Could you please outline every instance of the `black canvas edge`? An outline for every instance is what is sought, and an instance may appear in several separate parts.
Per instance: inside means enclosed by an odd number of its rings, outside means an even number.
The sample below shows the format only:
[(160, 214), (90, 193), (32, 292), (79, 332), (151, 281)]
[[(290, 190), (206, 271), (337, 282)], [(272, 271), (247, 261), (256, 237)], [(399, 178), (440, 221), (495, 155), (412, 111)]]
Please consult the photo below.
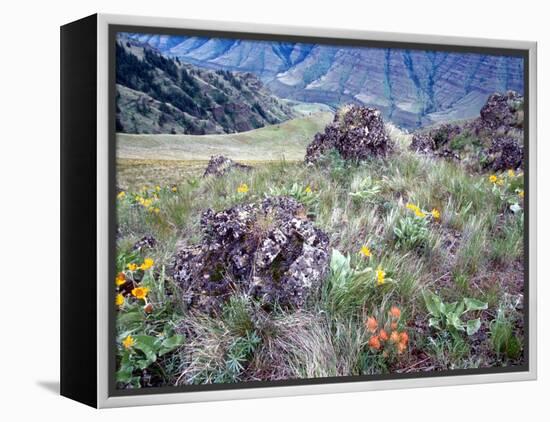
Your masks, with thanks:
[(97, 15), (92, 15), (60, 27), (60, 101), (61, 166), (60, 247), (60, 395), (93, 407), (97, 406), (97, 198)]
[[(493, 374), (519, 372), (528, 372), (530, 368), (529, 357), (529, 188), (529, 111), (530, 73), (529, 50), (518, 48), (480, 47), (425, 43), (414, 43), (403, 41), (375, 41), (363, 39), (349, 39), (227, 31), (222, 31), (151, 26), (108, 24), (109, 72), (109, 212), (109, 266), (110, 281), (115, 275), (114, 265), (116, 254), (116, 244), (114, 240), (116, 227), (116, 210), (112, 194), (116, 189), (115, 141), (116, 142), (114, 105), (116, 93), (114, 43), (116, 32), (134, 32), (148, 34), (189, 35), (274, 41), (289, 40), (299, 42), (379, 48), (411, 49), (430, 50), (480, 54), (501, 55), (519, 57), (523, 59), (525, 109), (524, 144), (525, 178), (524, 247), (524, 333), (523, 364), (514, 366), (448, 370), (406, 374), (393, 374), (297, 379), (274, 381), (257, 381), (229, 384), (217, 384), (156, 387), (131, 390), (116, 389), (115, 376), (116, 363), (115, 314), (113, 307), (109, 306), (109, 356), (108, 393), (109, 397), (117, 397), (192, 392), (305, 385), (324, 384), (419, 378), (435, 378), (451, 376)], [(109, 286), (109, 303), (114, 303), (115, 290)]]

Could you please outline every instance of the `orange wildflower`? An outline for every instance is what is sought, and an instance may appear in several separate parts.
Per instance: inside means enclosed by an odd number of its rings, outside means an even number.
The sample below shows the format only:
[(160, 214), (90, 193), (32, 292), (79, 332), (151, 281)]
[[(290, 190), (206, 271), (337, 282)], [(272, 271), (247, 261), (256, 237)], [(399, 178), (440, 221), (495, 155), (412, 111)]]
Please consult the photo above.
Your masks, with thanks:
[(399, 343), (400, 339), (399, 333), (396, 331), (392, 331), (390, 337), (390, 342), (395, 343)]
[(387, 341), (389, 337), (387, 333), (384, 329), (381, 329), (379, 334), (380, 340), (385, 341)]
[(392, 322), (391, 325), (391, 329), (393, 330), (397, 330), (398, 326), (397, 322)]
[(406, 349), (406, 345), (402, 343), (398, 343), (397, 346), (397, 350), (398, 354), (402, 354)]
[(392, 306), (390, 310), (390, 314), (392, 318), (399, 319), (401, 315), (401, 313), (400, 309), (396, 306)]
[(375, 318), (373, 317), (368, 317), (366, 323), (365, 322), (366, 327), (369, 332), (374, 333), (376, 330), (378, 326), (378, 324)]
[(407, 345), (409, 338), (407, 332), (404, 331), (399, 334), (399, 339), (400, 344)]
[(379, 350), (381, 347), (379, 336), (372, 336), (369, 340), (368, 344), (370, 348), (377, 350)]

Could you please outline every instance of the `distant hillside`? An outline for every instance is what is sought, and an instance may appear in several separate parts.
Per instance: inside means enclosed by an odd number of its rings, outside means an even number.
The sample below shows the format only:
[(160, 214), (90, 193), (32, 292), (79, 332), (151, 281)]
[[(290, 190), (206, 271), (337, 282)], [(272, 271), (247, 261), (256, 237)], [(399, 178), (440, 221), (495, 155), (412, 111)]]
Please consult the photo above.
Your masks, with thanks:
[(140, 34), (130, 34), (131, 38), (155, 45), (167, 56), (178, 57), (183, 61), (207, 68), (251, 72), (257, 75), (277, 96), (307, 102), (325, 103), (333, 107), (352, 102), (373, 106), (381, 110), (385, 118), (403, 127), (412, 128), (428, 125), (441, 121), (475, 117), (491, 93), (512, 90), (523, 93), (523, 63), (521, 58), (478, 54), (431, 51), (349, 47), (344, 46), (196, 37)]
[(178, 59), (164, 57), (152, 47), (133, 40), (123, 38), (118, 41), (116, 46), (117, 118), (117, 132), (139, 134), (171, 133), (176, 134), (208, 134), (242, 132), (287, 120), (295, 116), (292, 109), (272, 95), (258, 78), (250, 73), (235, 73), (224, 70), (215, 71), (197, 68), (189, 64), (184, 64)]

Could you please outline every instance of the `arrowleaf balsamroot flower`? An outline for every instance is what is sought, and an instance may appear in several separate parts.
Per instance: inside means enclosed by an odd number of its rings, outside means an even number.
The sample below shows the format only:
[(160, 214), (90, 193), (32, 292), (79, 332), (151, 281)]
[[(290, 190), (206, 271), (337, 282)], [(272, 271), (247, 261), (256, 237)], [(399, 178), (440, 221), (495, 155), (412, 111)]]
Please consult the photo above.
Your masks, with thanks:
[(247, 193), (249, 190), (249, 188), (247, 184), (243, 183), (242, 184), (238, 186), (237, 191), (239, 193)]
[(489, 177), (489, 181), (492, 183), (496, 183), (498, 179), (498, 177), (497, 176), (493, 174), (494, 175), (490, 175)]
[(365, 321), (365, 325), (368, 331), (372, 333), (373, 333), (377, 330), (378, 324), (375, 318), (373, 317), (368, 317), (366, 323)]
[(515, 173), (513, 169), (511, 169), (507, 171), (508, 175), (508, 176), (512, 178), (515, 177)]
[(128, 265), (127, 263), (127, 268), (131, 271), (136, 271), (138, 267), (137, 264), (133, 263), (129, 263)]
[(131, 292), (132, 295), (138, 299), (146, 299), (149, 289), (145, 287), (135, 287)]
[(365, 245), (361, 247), (360, 252), (363, 256), (367, 257), (371, 257), (372, 255), (371, 250)]
[(143, 262), (138, 268), (144, 271), (145, 271), (151, 268), (154, 264), (154, 260), (150, 258), (145, 258)]
[(312, 190), (310, 186), (308, 184), (305, 189), (305, 193), (309, 194), (312, 193)]
[(117, 195), (117, 199), (121, 200), (125, 198), (126, 197), (126, 193), (123, 191), (119, 192)]
[(122, 342), (123, 345), (125, 349), (129, 349), (133, 346), (135, 345), (135, 341), (131, 335), (128, 335)]
[(115, 300), (115, 304), (120, 307), (123, 305), (125, 300), (123, 295), (119, 293), (118, 295), (117, 293)]
[(433, 208), (431, 212), (432, 217), (436, 220), (439, 220), (440, 218), (440, 211), (438, 209), (434, 208)]
[(524, 190), (520, 190), (518, 193), (518, 194), (520, 198), (524, 198)]
[(383, 285), (385, 282), (385, 278), (386, 274), (384, 270), (379, 266), (376, 271), (377, 284), (379, 285)]
[(126, 277), (124, 273), (123, 272), (119, 272), (116, 277), (115, 280), (116, 286), (120, 286), (126, 282)]

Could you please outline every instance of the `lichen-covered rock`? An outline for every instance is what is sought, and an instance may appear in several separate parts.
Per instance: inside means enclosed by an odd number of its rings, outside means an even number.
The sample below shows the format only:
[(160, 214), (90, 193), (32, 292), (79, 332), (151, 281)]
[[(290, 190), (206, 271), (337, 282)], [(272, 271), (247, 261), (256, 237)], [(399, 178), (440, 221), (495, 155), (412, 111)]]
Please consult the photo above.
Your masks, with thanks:
[(509, 91), (504, 94), (496, 93), (492, 94), (488, 99), (486, 103), (480, 110), (480, 119), (484, 126), (490, 129), (496, 130), (502, 127), (506, 129), (513, 127), (520, 127), (523, 122), (523, 113), (522, 109), (524, 100), (522, 96), (516, 92), (512, 91)]
[(217, 177), (222, 176), (231, 170), (236, 169), (246, 170), (250, 170), (252, 167), (236, 162), (229, 158), (219, 155), (221, 156), (212, 156), (204, 172), (203, 177), (207, 176), (212, 175)]
[(323, 155), (331, 149), (336, 149), (345, 160), (364, 160), (370, 157), (385, 156), (392, 147), (392, 143), (386, 132), (380, 111), (373, 108), (354, 105), (342, 108), (335, 116), (333, 122), (326, 126), (324, 132), (316, 134), (313, 141), (307, 147), (305, 159), (306, 163), (314, 163)]
[(214, 314), (230, 296), (237, 292), (245, 293), (257, 299), (267, 307), (277, 304), (290, 308), (302, 307), (309, 296), (317, 292), (327, 272), (329, 261), (327, 235), (303, 217), (304, 213), (303, 206), (291, 197), (269, 197), (258, 203), (238, 205), (220, 212), (207, 209), (201, 217), (203, 240), (200, 244), (181, 248), (176, 254), (174, 268), (174, 279), (182, 287), (184, 299), (188, 306)]
[(508, 137), (501, 137), (493, 139), (491, 146), (484, 154), (484, 167), (496, 172), (511, 169), (523, 168), (523, 147), (516, 139)]
[(412, 141), (410, 145), (410, 150), (424, 154), (432, 154), (435, 150), (435, 143), (432, 137), (426, 134), (418, 133), (413, 135)]

